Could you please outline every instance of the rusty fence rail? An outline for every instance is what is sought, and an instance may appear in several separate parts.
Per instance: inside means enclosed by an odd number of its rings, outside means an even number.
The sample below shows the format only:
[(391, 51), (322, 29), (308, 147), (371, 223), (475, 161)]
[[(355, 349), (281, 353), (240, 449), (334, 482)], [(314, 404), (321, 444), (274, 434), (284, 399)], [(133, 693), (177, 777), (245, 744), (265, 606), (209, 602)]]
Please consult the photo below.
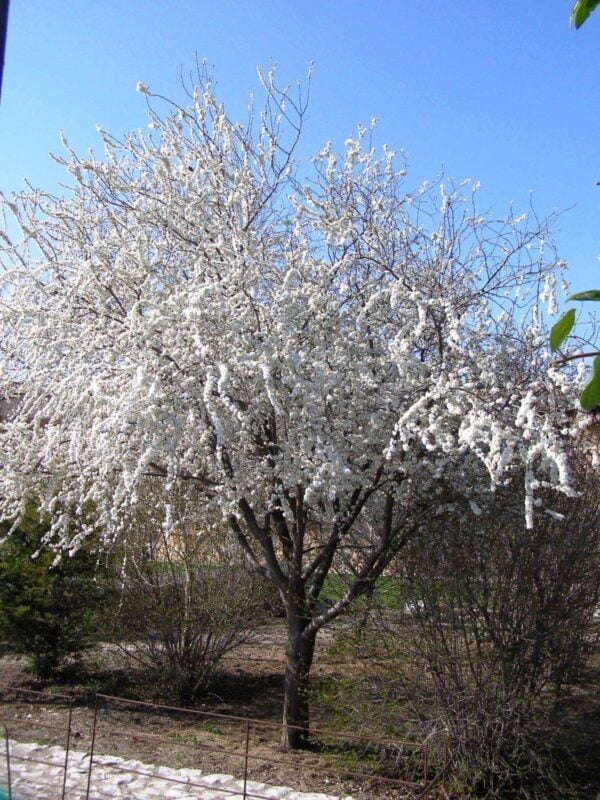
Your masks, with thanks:
[[(273, 793), (265, 794), (267, 784), (283, 783), (276, 770), (285, 769), (285, 782), (311, 786), (304, 791), (320, 791), (332, 796), (361, 795), (375, 798), (379, 793), (388, 797), (447, 798), (443, 780), (450, 762), (449, 752), (441, 746), (432, 749), (431, 744), (364, 736), (349, 732), (331, 731), (310, 727), (310, 763), (306, 759), (306, 753), (277, 752), (281, 723), (126, 699), (98, 693), (85, 704), (71, 696), (0, 685), (0, 731), (4, 730), (5, 754), (0, 756), (0, 772), (11, 800), (11, 775), (18, 759), (48, 766), (53, 772), (53, 798), (93, 800), (107, 765), (115, 772), (163, 782), (165, 786), (211, 791), (211, 797), (242, 797), (249, 800), (271, 800)], [(48, 759), (16, 755), (10, 743), (32, 741), (59, 746), (65, 751), (60, 766), (62, 780), (58, 780), (58, 756)], [(196, 779), (177, 777), (177, 768), (148, 771), (145, 767), (160, 765), (165, 753), (169, 762), (185, 763), (187, 769), (202, 771)], [(234, 775), (236, 783), (230, 787), (206, 782), (209, 771)], [(73, 753), (77, 755), (80, 784), (75, 788), (69, 768)], [(31, 715), (10, 708), (14, 703), (31, 705)], [(123, 739), (128, 739), (127, 761), (111, 757), (123, 752)], [(118, 720), (126, 718), (135, 722), (136, 732), (131, 734), (131, 725), (121, 726)], [(39, 712), (40, 705), (51, 712), (49, 720)], [(85, 751), (85, 776), (82, 769), (81, 750)], [(308, 768), (313, 774), (313, 781), (305, 779)], [(299, 776), (296, 782), (290, 776), (294, 772)]]

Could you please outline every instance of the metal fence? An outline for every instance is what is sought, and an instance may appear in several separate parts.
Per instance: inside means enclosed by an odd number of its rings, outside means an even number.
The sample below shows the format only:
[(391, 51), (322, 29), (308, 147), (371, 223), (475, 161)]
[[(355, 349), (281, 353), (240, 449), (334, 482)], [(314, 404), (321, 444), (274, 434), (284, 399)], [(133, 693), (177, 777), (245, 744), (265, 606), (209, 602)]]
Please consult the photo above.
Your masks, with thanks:
[[(64, 694), (40, 692), (18, 687), (0, 686), (0, 732), (4, 737), (4, 752), (0, 754), (0, 773), (10, 800), (28, 799), (26, 773), (37, 775), (35, 784), (38, 794), (43, 783), (46, 800), (95, 800), (106, 797), (107, 769), (113, 777), (118, 773), (121, 783), (151, 781), (166, 788), (155, 797), (177, 796), (176, 788), (185, 789), (189, 796), (259, 800), (273, 800), (272, 784), (294, 785), (302, 791), (323, 792), (333, 797), (388, 798), (447, 798), (443, 780), (450, 761), (449, 752), (439, 745), (386, 739), (311, 728), (309, 752), (279, 752), (280, 723), (149, 703), (98, 694), (83, 701)], [(26, 750), (23, 742), (36, 742), (47, 747)], [(127, 760), (118, 757), (127, 739)], [(154, 768), (165, 761), (175, 766)]]

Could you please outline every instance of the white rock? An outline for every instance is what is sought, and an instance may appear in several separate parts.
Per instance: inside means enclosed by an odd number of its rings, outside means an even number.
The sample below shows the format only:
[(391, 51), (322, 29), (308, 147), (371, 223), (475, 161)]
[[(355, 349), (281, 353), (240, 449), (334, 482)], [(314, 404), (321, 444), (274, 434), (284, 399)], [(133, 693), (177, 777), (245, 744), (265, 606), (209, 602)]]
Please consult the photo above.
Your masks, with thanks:
[[(101, 800), (208, 800), (243, 800), (243, 781), (227, 774), (216, 773), (207, 775), (200, 770), (188, 769), (173, 769), (168, 767), (149, 765), (136, 760), (127, 760), (116, 757), (99, 755), (94, 757), (91, 776), (92, 796)], [(20, 800), (53, 800), (61, 797), (64, 778), (65, 752), (61, 747), (15, 742), (11, 739), (10, 744), (12, 785)], [(89, 754), (78, 751), (70, 751), (67, 763), (67, 787), (69, 800), (84, 800), (87, 786), (89, 762)], [(272, 786), (259, 782), (247, 781), (247, 792), (276, 800), (338, 800), (337, 796), (311, 792), (302, 792), (281, 786)], [(0, 785), (6, 784), (5, 766), (0, 759)], [(29, 759), (51, 763), (51, 765), (33, 762)], [(350, 796), (343, 800), (353, 800)]]

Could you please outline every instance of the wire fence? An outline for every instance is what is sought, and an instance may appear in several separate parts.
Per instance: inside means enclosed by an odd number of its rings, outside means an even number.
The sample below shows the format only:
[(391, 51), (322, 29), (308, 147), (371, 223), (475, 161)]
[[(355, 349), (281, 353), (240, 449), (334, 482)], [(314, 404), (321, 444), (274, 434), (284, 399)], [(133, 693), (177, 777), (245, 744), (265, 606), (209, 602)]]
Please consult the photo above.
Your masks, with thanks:
[[(343, 732), (311, 728), (309, 746), (304, 752), (281, 752), (278, 747), (282, 724), (173, 706), (160, 705), (99, 694), (75, 701), (70, 695), (35, 691), (18, 687), (0, 686), (0, 733), (4, 739), (0, 760), (0, 779), (10, 800), (43, 796), (48, 800), (94, 800), (115, 796), (114, 787), (126, 785), (129, 796), (162, 797), (233, 798), (237, 800), (272, 800), (283, 783), (304, 791), (323, 792), (332, 798), (447, 798), (444, 778), (451, 759), (447, 749), (438, 744), (384, 739)], [(171, 766), (153, 766), (167, 761)]]

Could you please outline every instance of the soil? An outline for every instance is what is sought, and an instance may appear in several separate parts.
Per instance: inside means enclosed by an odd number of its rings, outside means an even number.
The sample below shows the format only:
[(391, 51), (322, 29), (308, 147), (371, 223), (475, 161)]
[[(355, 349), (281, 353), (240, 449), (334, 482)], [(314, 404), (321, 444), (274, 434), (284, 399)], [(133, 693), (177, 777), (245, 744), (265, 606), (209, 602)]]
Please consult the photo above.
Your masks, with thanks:
[[(364, 767), (356, 756), (363, 752), (372, 756), (373, 748), (366, 742), (359, 743), (345, 737), (321, 736), (319, 744), (302, 752), (282, 752), (279, 746), (279, 726), (282, 710), (285, 633), (283, 620), (276, 620), (261, 629), (254, 639), (227, 656), (211, 693), (192, 709), (178, 709), (159, 706), (155, 690), (126, 665), (117, 647), (105, 644), (88, 653), (78, 671), (50, 682), (32, 678), (22, 657), (6, 656), (0, 659), (0, 722), (16, 740), (66, 746), (69, 726), (69, 696), (73, 697), (69, 746), (75, 749), (177, 768), (198, 768), (206, 771), (243, 776), (247, 749), (248, 778), (273, 785), (285, 785), (300, 790), (352, 796), (358, 799), (411, 797), (410, 791), (394, 782), (374, 782), (368, 776), (373, 764)], [(327, 657), (333, 634), (327, 631), (321, 633), (313, 669), (314, 682), (341, 669)], [(328, 720), (319, 707), (312, 710), (311, 726), (326, 728)]]

